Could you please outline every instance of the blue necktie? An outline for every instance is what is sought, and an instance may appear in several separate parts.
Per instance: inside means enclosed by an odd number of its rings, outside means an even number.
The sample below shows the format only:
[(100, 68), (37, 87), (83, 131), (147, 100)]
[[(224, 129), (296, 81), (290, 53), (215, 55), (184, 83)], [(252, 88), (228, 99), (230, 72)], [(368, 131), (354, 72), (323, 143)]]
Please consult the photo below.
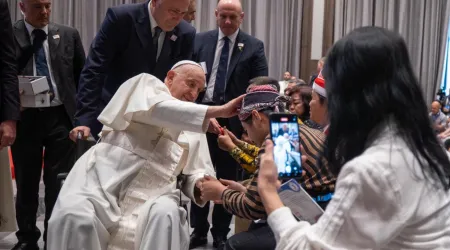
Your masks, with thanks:
[(224, 101), (224, 96), (226, 81), (227, 72), (229, 55), (229, 43), (230, 41), (228, 37), (223, 37), (224, 45), (222, 49), (218, 67), (217, 72), (216, 79), (214, 87), (213, 102), (217, 104), (222, 104)]
[(51, 100), (55, 97), (53, 87), (52, 85), (47, 62), (43, 45), (44, 41), (47, 39), (47, 35), (44, 30), (38, 29), (36, 29), (32, 32), (34, 36), (33, 42), (33, 46), (35, 50), (35, 58), (36, 72), (38, 76), (45, 76), (47, 79), (49, 87), (50, 99)]

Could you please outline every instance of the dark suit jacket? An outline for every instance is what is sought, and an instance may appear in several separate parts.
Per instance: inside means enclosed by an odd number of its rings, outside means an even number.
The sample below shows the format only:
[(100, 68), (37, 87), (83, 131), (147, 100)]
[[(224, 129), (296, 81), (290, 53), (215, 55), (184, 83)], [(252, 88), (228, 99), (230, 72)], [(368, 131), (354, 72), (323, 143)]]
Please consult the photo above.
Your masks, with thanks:
[[(80, 36), (77, 30), (71, 27), (53, 23), (49, 23), (48, 28), (48, 35), (47, 39), (49, 47), (49, 51), (51, 62), (52, 73), (58, 90), (59, 96), (72, 123), (76, 108), (76, 92), (81, 71), (85, 62), (85, 54)], [(29, 55), (31, 48), (31, 43), (30, 36), (23, 20), (18, 20), (14, 26), (14, 30), (15, 40), (17, 44), (16, 53), (19, 63), (19, 75), (33, 75), (33, 59)]]
[(17, 67), (15, 53), (15, 46), (10, 14), (7, 2), (6, 0), (0, 0), (0, 28), (0, 50), (0, 122), (8, 120), (18, 120), (20, 117), (20, 103), (18, 82), (17, 73)]
[(77, 125), (84, 125), (89, 127), (95, 136), (101, 129), (101, 124), (96, 119), (123, 82), (141, 73), (150, 73), (163, 81), (167, 73), (174, 64), (180, 60), (191, 59), (195, 34), (195, 29), (183, 20), (173, 31), (176, 41), (170, 39), (171, 35), (167, 34), (157, 63), (155, 63), (156, 51), (152, 45), (152, 34), (148, 6), (148, 2), (140, 4), (121, 5), (108, 9), (106, 16), (101, 28), (91, 46), (87, 61), (80, 80), (80, 86), (77, 97), (77, 112), (76, 117)]
[[(254, 37), (251, 36), (240, 30), (237, 36), (234, 46), (231, 59), (228, 67), (225, 94), (225, 103), (245, 93), (251, 79), (260, 76), (268, 76), (268, 67), (265, 55), (263, 42)], [(218, 29), (206, 32), (197, 34), (195, 44), (193, 60), (200, 63), (205, 61), (207, 70), (206, 80), (208, 84), (213, 65), (218, 38)], [(240, 137), (242, 133), (242, 127), (238, 117), (234, 117), (229, 120), (231, 128), (229, 128), (236, 136)], [(204, 91), (197, 100), (200, 104), (204, 96)], [(242, 51), (237, 47), (241, 43), (244, 45)]]

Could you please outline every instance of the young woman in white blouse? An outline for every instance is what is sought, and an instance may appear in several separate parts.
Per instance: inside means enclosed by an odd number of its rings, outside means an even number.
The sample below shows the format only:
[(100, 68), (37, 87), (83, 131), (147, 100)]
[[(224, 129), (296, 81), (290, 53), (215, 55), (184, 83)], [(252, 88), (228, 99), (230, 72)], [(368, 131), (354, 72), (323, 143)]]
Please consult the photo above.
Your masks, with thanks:
[(364, 27), (355, 30), (336, 43), (328, 54), (323, 72), (326, 83), (330, 123), (326, 156), (338, 175), (335, 193), (325, 212), (316, 224), (296, 220), (289, 209), (284, 207), (277, 193), (278, 182), (276, 166), (273, 161), (272, 142), (267, 142), (266, 153), (262, 155), (258, 189), (269, 217), (268, 222), (277, 238), (277, 249), (450, 249), (450, 164), (449, 155), (440, 144), (428, 118), (427, 109), (418, 81), (414, 75), (404, 40), (399, 35), (385, 29), (374, 27)]

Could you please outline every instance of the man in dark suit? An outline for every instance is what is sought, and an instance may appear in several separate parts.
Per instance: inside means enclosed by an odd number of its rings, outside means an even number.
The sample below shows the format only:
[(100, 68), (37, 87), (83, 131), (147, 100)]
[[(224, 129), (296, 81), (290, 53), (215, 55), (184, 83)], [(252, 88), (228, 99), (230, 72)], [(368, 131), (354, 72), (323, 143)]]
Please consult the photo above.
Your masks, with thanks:
[(78, 131), (83, 131), (84, 135), (91, 133), (96, 138), (102, 127), (97, 117), (107, 104), (123, 82), (140, 73), (149, 73), (163, 81), (168, 71), (176, 62), (186, 59), (191, 59), (195, 34), (195, 29), (189, 24), (181, 19), (188, 12), (189, 0), (154, 0), (139, 4), (122, 5), (108, 9), (106, 16), (101, 28), (91, 46), (85, 67), (82, 72), (78, 90), (76, 119), (78, 127), (71, 132), (71, 138), (75, 138)]
[[(215, 14), (218, 22), (219, 29), (201, 33), (196, 36), (195, 46), (193, 59), (203, 65), (207, 74), (207, 88), (203, 95), (199, 96), (197, 102), (209, 105), (221, 105), (245, 93), (251, 79), (260, 76), (268, 76), (268, 70), (267, 61), (265, 56), (263, 42), (243, 32), (239, 28), (244, 15), (240, 1), (236, 0), (221, 0), (218, 4)], [(211, 156), (218, 178), (236, 180), (238, 165), (234, 159), (226, 152), (219, 149), (217, 142), (217, 135), (208, 133), (207, 137)], [(190, 249), (206, 244), (207, 240), (206, 236), (210, 226), (207, 220), (209, 209), (209, 203), (203, 209), (193, 204), (191, 208), (191, 220), (194, 231), (192, 235)], [(225, 211), (222, 205), (215, 204), (212, 219), (213, 226), (211, 230), (214, 240), (213, 246), (221, 248), (226, 240), (232, 215)], [(227, 119), (218, 119), (220, 126), (226, 127), (239, 137), (243, 134), (243, 129), (238, 117)]]
[(16, 123), (20, 116), (20, 104), (17, 71), (17, 67), (15, 55), (15, 47), (10, 14), (7, 1), (5, 0), (0, 0), (0, 26), (3, 27), (0, 31), (0, 52), (0, 150), (5, 147), (10, 146), (14, 143), (16, 136)]
[[(21, 114), (21, 118), (17, 126), (17, 136), (15, 144), (11, 147), (15, 170), (15, 176), (17, 185), (16, 216), (19, 229), (17, 233), (18, 243), (13, 249), (38, 249), (37, 243), (41, 233), (36, 226), (36, 216), (38, 207), (39, 187), (43, 160), (44, 160), (45, 206), (45, 219), (44, 224), (45, 230), (57, 197), (60, 185), (57, 179), (58, 173), (69, 172), (74, 162), (74, 144), (68, 136), (73, 127), (73, 118), (75, 111), (75, 98), (78, 80), (85, 61), (85, 54), (78, 31), (73, 28), (49, 22), (51, 11), (51, 0), (21, 0), (19, 5), (25, 17), (14, 24), (14, 33), (16, 45), (16, 53), (19, 64), (19, 75), (28, 75), (45, 76), (48, 80), (51, 97), (50, 107), (38, 108), (25, 108)], [(44, 235), (44, 242), (46, 239), (46, 229)], [(45, 154), (43, 159), (43, 151), (45, 146)]]

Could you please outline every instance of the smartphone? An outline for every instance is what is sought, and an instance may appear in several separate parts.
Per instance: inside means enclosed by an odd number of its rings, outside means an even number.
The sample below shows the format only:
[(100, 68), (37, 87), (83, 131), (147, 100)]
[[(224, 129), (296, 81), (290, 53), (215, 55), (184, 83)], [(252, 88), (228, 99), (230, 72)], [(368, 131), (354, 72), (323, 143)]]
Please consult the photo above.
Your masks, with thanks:
[(302, 173), (299, 128), (297, 115), (286, 113), (273, 113), (269, 115), (270, 125), (270, 134), (274, 144), (274, 160), (278, 169), (278, 174), (280, 178), (292, 178), (301, 177)]

